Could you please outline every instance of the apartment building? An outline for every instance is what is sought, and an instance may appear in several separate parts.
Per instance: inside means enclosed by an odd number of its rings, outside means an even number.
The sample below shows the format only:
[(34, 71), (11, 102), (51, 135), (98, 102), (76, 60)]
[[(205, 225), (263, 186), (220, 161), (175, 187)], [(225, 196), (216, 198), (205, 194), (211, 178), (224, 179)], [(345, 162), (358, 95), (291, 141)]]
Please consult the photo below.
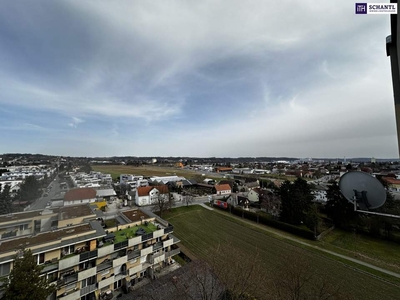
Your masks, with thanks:
[[(172, 225), (155, 215), (138, 210), (126, 210), (115, 216), (118, 221), (116, 227), (104, 228), (104, 223), (96, 214), (89, 204), (84, 204), (43, 211), (27, 212), (4, 216), (0, 216), (0, 232), (4, 232), (0, 241), (0, 276), (7, 276), (12, 268), (14, 255), (20, 248), (31, 248), (37, 263), (44, 266), (42, 273), (57, 287), (57, 291), (48, 297), (48, 300), (105, 299), (111, 299), (123, 289), (127, 290), (145, 277), (153, 278), (155, 273), (161, 268), (171, 263), (171, 257), (180, 253), (180, 249), (175, 245), (180, 241), (172, 235), (173, 229)], [(13, 234), (3, 235), (7, 232), (13, 232)]]

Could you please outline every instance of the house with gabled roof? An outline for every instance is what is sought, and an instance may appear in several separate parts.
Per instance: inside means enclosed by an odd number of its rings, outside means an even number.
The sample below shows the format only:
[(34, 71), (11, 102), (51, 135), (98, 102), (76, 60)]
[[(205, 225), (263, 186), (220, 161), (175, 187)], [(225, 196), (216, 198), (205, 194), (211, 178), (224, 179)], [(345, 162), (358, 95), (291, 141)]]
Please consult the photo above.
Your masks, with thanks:
[(136, 190), (135, 204), (139, 206), (151, 205), (152, 204), (156, 203), (157, 200), (160, 194), (164, 197), (168, 197), (169, 193), (169, 191), (168, 186), (164, 185), (161, 185), (157, 186), (138, 187)]
[(95, 189), (91, 188), (77, 188), (69, 191), (64, 195), (64, 204), (65, 206), (96, 202), (96, 196), (97, 194)]
[(214, 189), (213, 189), (216, 195), (228, 195), (232, 193), (232, 192), (231, 188), (229, 184), (219, 184), (214, 186)]

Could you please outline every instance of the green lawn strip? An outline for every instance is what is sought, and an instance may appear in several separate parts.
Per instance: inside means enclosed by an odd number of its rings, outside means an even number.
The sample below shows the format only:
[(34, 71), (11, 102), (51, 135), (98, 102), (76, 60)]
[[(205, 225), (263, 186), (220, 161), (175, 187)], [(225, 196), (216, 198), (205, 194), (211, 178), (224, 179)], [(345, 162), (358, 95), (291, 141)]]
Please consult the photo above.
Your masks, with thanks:
[(135, 237), (136, 236), (136, 232), (139, 228), (143, 228), (147, 234), (155, 231), (157, 228), (154, 224), (150, 223), (149, 222), (147, 226), (145, 225), (136, 226), (129, 228), (127, 228), (114, 232), (115, 236), (115, 241), (113, 242), (118, 243), (124, 241), (129, 238)]
[[(357, 241), (359, 241), (357, 248), (357, 252), (359, 255), (355, 256), (351, 248), (354, 248), (353, 244), (346, 249), (342, 247), (336, 246), (331, 242), (327, 242), (325, 238), (323, 241), (312, 241), (286, 232), (281, 230), (277, 229), (245, 219), (236, 216), (224, 211), (215, 209), (215, 211), (225, 217), (235, 219), (246, 224), (245, 226), (251, 225), (258, 226), (258, 225), (269, 231), (267, 234), (283, 235), (288, 237), (295, 238), (301, 241), (320, 248), (331, 251), (360, 260), (361, 261), (395, 272), (399, 273), (400, 269), (399, 265), (400, 259), (400, 245), (381, 240), (377, 240), (366, 236), (358, 236)], [(352, 238), (352, 233), (348, 233), (344, 232), (348, 238)], [(371, 241), (368, 243), (360, 242), (363, 240)], [(336, 231), (336, 228), (332, 233), (327, 236), (328, 237)], [(368, 245), (372, 246), (369, 249)]]
[(384, 267), (395, 272), (400, 272), (400, 245), (395, 243), (363, 235), (356, 234), (336, 229), (324, 237), (321, 247), (334, 251), (339, 252), (345, 255), (352, 256), (369, 263)]
[[(232, 221), (242, 223), (246, 227), (253, 230), (260, 231), (264, 233), (280, 240), (301, 248), (329, 258), (335, 260), (339, 261), (349, 266), (354, 267), (382, 278), (396, 284), (400, 285), (400, 279), (374, 269), (367, 267), (331, 254), (327, 253), (315, 248), (304, 245), (281, 236), (264, 230), (255, 226), (259, 225), (266, 226), (261, 224), (250, 224), (239, 219), (233, 218), (232, 217)], [(336, 248), (328, 249), (325, 247), (320, 247), (320, 242), (313, 242), (305, 239), (301, 239), (305, 242), (311, 245), (334, 252), (351, 257), (350, 254), (343, 251), (339, 252), (334, 250)], [(221, 215), (225, 218), (230, 218), (230, 215)], [(374, 264), (379, 267), (383, 267), (380, 265)], [(395, 269), (391, 271), (396, 271)]]
[[(336, 258), (332, 259), (328, 259), (316, 251), (311, 251), (303, 247), (299, 247), (295, 242), (289, 243), (282, 238), (272, 237), (263, 230), (254, 226), (240, 222), (231, 218), (224, 217), (220, 214), (203, 209), (193, 209), (185, 214), (183, 207), (178, 210), (166, 216), (167, 221), (172, 216), (171, 222), (174, 226), (174, 232), (184, 245), (197, 256), (207, 259), (211, 249), (222, 244), (227, 244), (239, 248), (249, 255), (259, 254), (264, 268), (267, 272), (272, 272), (280, 268), (282, 263), (285, 258), (295, 251), (301, 251), (302, 256), (310, 260), (320, 278), (326, 278), (336, 285), (343, 286), (344, 290), (349, 292), (352, 298), (361, 299), (375, 299), (379, 297), (379, 293), (383, 293), (386, 299), (395, 299), (399, 297), (400, 293), (397, 287), (372, 277), (368, 275), (349, 268), (347, 262), (345, 267), (342, 263), (337, 262)], [(229, 252), (227, 256), (229, 259)]]
[(172, 257), (176, 262), (182, 266), (186, 265), (187, 263), (185, 260), (178, 255), (176, 255)]

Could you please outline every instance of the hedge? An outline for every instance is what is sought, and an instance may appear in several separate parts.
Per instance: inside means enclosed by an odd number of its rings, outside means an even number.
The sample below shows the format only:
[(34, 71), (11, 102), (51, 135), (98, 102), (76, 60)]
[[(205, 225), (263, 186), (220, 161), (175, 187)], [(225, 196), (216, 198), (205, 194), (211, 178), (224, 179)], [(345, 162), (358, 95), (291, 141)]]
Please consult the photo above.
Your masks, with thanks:
[[(232, 206), (231, 209), (231, 213), (233, 214), (255, 222), (258, 220), (259, 223), (279, 229), (299, 236), (307, 239), (314, 240), (316, 239), (314, 233), (310, 230), (302, 228), (286, 223), (265, 217), (266, 216), (261, 216), (256, 213), (250, 211), (242, 210), (241, 208), (237, 208)], [(217, 206), (213, 206), (220, 209), (225, 211), (229, 211), (229, 209), (224, 209)]]

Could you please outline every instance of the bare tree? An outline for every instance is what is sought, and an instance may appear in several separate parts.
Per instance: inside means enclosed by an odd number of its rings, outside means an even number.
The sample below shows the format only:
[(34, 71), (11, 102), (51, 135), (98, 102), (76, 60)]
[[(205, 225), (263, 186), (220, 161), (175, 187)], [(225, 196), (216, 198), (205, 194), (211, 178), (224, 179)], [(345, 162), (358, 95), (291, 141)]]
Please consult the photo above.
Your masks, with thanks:
[(181, 196), (183, 196), (182, 198), (183, 202), (187, 205), (185, 206), (188, 206), (193, 203), (194, 198), (193, 197), (191, 194), (188, 194), (186, 193)]
[(320, 274), (314, 269), (312, 268), (311, 259), (306, 257), (299, 252), (295, 251), (284, 259), (285, 263), (280, 266), (279, 270), (272, 279), (273, 283), (273, 293), (274, 299), (280, 299), (301, 300), (310, 299), (319, 300), (342, 299), (346, 299), (345, 292), (340, 293), (341, 286), (334, 286), (324, 275)]
[(168, 188), (166, 185), (156, 186), (158, 193), (156, 200), (154, 204), (153, 211), (158, 212), (160, 217), (162, 217), (162, 214), (166, 211), (170, 210), (174, 205), (174, 201), (173, 197), (170, 193)]
[(133, 292), (135, 299), (144, 300), (146, 299), (153, 300), (172, 299), (177, 300), (219, 300), (225, 289), (217, 277), (212, 271), (211, 267), (205, 261), (196, 260), (179, 269), (174, 271), (170, 274), (161, 277), (142, 288)]
[(253, 255), (249, 255), (230, 244), (224, 244), (212, 249), (208, 256), (208, 257), (212, 258), (210, 264), (213, 271), (222, 283), (226, 287), (225, 296), (223, 299), (238, 300), (258, 298), (260, 299), (264, 298), (269, 293), (269, 289), (267, 287), (268, 278), (262, 261), (259, 257), (258, 249), (255, 249)]

